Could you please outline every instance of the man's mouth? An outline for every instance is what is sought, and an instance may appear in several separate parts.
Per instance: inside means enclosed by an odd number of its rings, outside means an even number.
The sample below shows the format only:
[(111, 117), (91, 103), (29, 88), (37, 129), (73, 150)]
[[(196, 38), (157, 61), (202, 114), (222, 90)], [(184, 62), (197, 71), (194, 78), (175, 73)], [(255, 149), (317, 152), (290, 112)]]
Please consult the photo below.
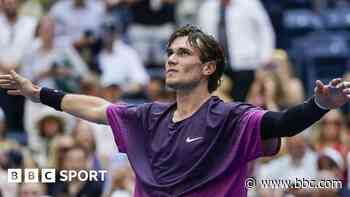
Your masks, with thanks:
[(165, 72), (168, 74), (168, 73), (172, 73), (179, 72), (177, 70), (173, 69), (169, 69)]

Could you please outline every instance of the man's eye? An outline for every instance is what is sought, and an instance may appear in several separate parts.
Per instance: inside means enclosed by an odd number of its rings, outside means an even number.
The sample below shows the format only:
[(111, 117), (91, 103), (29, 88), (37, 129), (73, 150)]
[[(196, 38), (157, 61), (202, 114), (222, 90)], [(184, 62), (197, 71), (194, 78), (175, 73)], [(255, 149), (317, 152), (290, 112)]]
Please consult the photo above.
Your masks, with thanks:
[(190, 53), (186, 51), (179, 51), (179, 55), (189, 55)]

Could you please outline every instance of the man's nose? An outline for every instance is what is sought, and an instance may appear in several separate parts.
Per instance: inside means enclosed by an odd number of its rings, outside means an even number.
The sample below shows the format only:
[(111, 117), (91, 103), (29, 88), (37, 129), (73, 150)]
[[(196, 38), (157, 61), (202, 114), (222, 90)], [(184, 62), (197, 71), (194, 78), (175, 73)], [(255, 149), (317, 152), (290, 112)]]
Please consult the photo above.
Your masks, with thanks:
[(175, 53), (169, 56), (167, 61), (169, 65), (176, 65), (177, 63), (177, 58)]

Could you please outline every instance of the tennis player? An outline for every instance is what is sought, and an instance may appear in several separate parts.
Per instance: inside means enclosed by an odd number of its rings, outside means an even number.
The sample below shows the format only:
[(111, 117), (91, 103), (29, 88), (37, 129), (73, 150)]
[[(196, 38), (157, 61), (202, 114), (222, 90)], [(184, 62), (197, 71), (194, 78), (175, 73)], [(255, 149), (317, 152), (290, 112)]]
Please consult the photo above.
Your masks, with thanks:
[(225, 67), (225, 58), (221, 49), (215, 39), (193, 26), (186, 26), (179, 29), (171, 35), (167, 48), (168, 55), (165, 67), (166, 71), (166, 85), (176, 91), (176, 102), (170, 104), (154, 102), (136, 106), (120, 103), (112, 104), (103, 99), (86, 95), (70, 94), (35, 85), (30, 81), (13, 71), (5, 75), (0, 75), (0, 87), (8, 90), (9, 95), (22, 95), (35, 102), (39, 102), (83, 119), (98, 123), (110, 125), (113, 131), (115, 141), (120, 151), (127, 154), (136, 176), (135, 197), (175, 197), (179, 196), (192, 197), (238, 197), (247, 195), (247, 190), (243, 184), (247, 176), (247, 163), (261, 156), (273, 155), (278, 152), (280, 144), (280, 138), (296, 135), (317, 121), (331, 109), (338, 108), (350, 100), (350, 83), (337, 78), (325, 85), (320, 81), (316, 81), (315, 95), (303, 103), (282, 112), (276, 112), (266, 111), (248, 104), (232, 102), (226, 103), (211, 94), (218, 86)]

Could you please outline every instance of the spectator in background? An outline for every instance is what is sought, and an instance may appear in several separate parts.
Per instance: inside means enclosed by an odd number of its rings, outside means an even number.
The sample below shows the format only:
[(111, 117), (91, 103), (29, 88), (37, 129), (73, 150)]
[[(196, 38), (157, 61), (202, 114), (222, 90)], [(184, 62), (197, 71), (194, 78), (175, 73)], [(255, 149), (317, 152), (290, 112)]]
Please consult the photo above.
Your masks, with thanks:
[(273, 29), (267, 14), (259, 0), (207, 0), (201, 6), (198, 13), (198, 24), (206, 31), (218, 39), (225, 51), (229, 67), (227, 71), (228, 76), (232, 79), (233, 83), (232, 96), (235, 101), (245, 101), (247, 95), (250, 87), (254, 79), (256, 69), (260, 68), (269, 62), (272, 56), (275, 46), (275, 37)]
[(103, 26), (103, 48), (98, 57), (98, 63), (100, 68), (102, 72), (101, 78), (101, 82), (103, 86), (108, 88), (111, 85), (117, 85), (114, 89), (116, 92), (123, 93), (131, 95), (136, 95), (141, 93), (144, 86), (149, 82), (149, 77), (144, 67), (140, 58), (135, 50), (123, 42), (120, 37), (120, 29), (115, 25), (113, 20), (106, 19), (106, 20)]
[(192, 1), (184, 0), (177, 0), (176, 3), (176, 21), (178, 26), (183, 26), (187, 24), (196, 24), (197, 22), (197, 16), (196, 14), (202, 2), (202, 0), (190, 0)]
[(348, 148), (344, 145), (342, 140), (345, 136), (346, 126), (344, 118), (339, 110), (332, 110), (323, 117), (320, 121), (318, 125), (313, 128), (317, 129), (314, 132), (316, 136), (315, 140), (316, 140), (314, 144), (317, 151), (321, 152), (324, 148), (330, 147), (336, 150), (345, 158), (346, 155), (348, 151)]
[(45, 189), (46, 190), (45, 186), (41, 183), (40, 182), (38, 183), (23, 183), (20, 185), (19, 192), (19, 197), (40, 197), (45, 195), (46, 193)]
[[(66, 196), (83, 197), (98, 197), (102, 195), (102, 182), (98, 181), (80, 181), (77, 177), (68, 182), (55, 182), (55, 188), (54, 192), (49, 195), (55, 196), (63, 196), (68, 195)], [(63, 169), (68, 170), (74, 170), (78, 171), (83, 170), (89, 170), (88, 163), (88, 159), (89, 155), (86, 149), (77, 145), (70, 148), (65, 152), (62, 163), (63, 165)]]
[(54, 114), (48, 114), (40, 118), (37, 122), (37, 131), (39, 136), (39, 140), (37, 142), (38, 144), (36, 145), (34, 150), (37, 154), (34, 155), (37, 162), (38, 162), (39, 166), (47, 167), (48, 165), (48, 161), (49, 147), (50, 147), (53, 140), (59, 136), (63, 135), (65, 132), (65, 121), (60, 117)]
[[(345, 167), (343, 157), (338, 151), (333, 148), (329, 147), (327, 147), (322, 150), (319, 154), (318, 161), (318, 169), (317, 180), (320, 181), (328, 180), (332, 180), (334, 182), (329, 182), (327, 186), (329, 186), (325, 188), (321, 188), (317, 189), (315, 196), (320, 197), (345, 197), (344, 193), (340, 195), (339, 191), (342, 189), (340, 184), (335, 182), (337, 180), (344, 180), (344, 169)], [(344, 185), (342, 182), (341, 184)]]
[(83, 147), (87, 150), (88, 154), (88, 164), (89, 168), (96, 170), (101, 170), (102, 168), (99, 156), (97, 153), (97, 145), (95, 135), (93, 129), (87, 121), (79, 120), (78, 120), (76, 125), (72, 132), (72, 135), (75, 141), (75, 144)]
[(58, 39), (60, 43), (66, 43), (75, 46), (83, 57), (90, 67), (90, 69), (96, 72), (99, 72), (95, 61), (95, 54), (98, 49), (98, 43), (99, 31), (104, 14), (104, 5), (102, 1), (90, 0), (69, 0), (67, 1), (58, 1), (55, 3), (50, 11), (50, 15), (54, 18), (55, 23), (57, 27), (55, 32)]
[(116, 23), (120, 30), (123, 38), (126, 36), (127, 29), (132, 21), (132, 15), (131, 11), (130, 6), (135, 0), (104, 0), (105, 2), (105, 7), (106, 11), (105, 12), (107, 16), (105, 17), (112, 17)]
[(133, 22), (129, 28), (129, 35), (132, 45), (138, 52), (142, 59), (144, 64), (148, 66), (163, 66), (165, 61), (166, 53), (166, 46), (167, 40), (171, 34), (174, 30), (175, 22), (175, 6), (176, 0), (142, 0), (138, 1), (134, 1), (131, 6), (133, 17)]
[(134, 186), (134, 175), (132, 171), (131, 166), (128, 164), (124, 164), (124, 165), (112, 171), (112, 188), (111, 197), (132, 197), (133, 190)]
[(10, 139), (8, 139), (7, 134), (6, 122), (6, 118), (3, 110), (0, 107), (0, 152), (19, 148), (19, 145), (14, 141)]
[(291, 66), (288, 58), (288, 54), (283, 50), (276, 50), (273, 55), (272, 58), (271, 62), (267, 65), (266, 64), (265, 69), (269, 70), (276, 73), (278, 78), (282, 82), (281, 86), (283, 93), (284, 96), (282, 105), (285, 107), (291, 107), (297, 104), (302, 102), (304, 99), (304, 88), (302, 82), (299, 78), (295, 77), (292, 66)]
[(33, 43), (25, 55), (23, 62), (22, 74), (40, 85), (44, 85), (48, 87), (60, 89), (66, 89), (66, 91), (75, 92), (79, 92), (79, 87), (74, 87), (77, 85), (71, 85), (74, 83), (79, 84), (78, 79), (88, 74), (88, 67), (74, 48), (70, 45), (60, 46), (54, 39), (55, 37), (54, 32), (57, 27), (51, 17), (47, 16), (41, 20), (38, 30), (38, 36)]
[[(258, 180), (291, 180), (292, 182), (296, 180), (296, 178), (309, 180), (316, 179), (317, 175), (317, 154), (310, 149), (307, 145), (306, 140), (302, 133), (298, 135), (287, 139), (286, 147), (287, 151), (287, 154), (264, 165), (259, 169)], [(297, 190), (283, 191), (284, 188), (259, 188), (259, 194), (263, 197), (268, 197), (272, 196), (277, 197), (282, 197), (285, 193), (289, 193), (299, 195), (303, 194), (304, 195), (308, 194), (309, 191), (305, 190)]]
[(53, 140), (54, 141), (50, 144), (49, 153), (49, 162), (48, 160), (49, 167), (54, 168), (58, 170), (62, 170), (63, 168), (63, 163), (62, 165), (64, 155), (66, 151), (75, 145), (75, 143), (74, 138), (70, 135), (62, 135), (64, 136), (59, 136)]
[(17, 150), (9, 150), (3, 151), (5, 150), (0, 150), (0, 190), (3, 196), (4, 197), (17, 197), (18, 191), (18, 186), (17, 184), (9, 183), (8, 180), (8, 169), (11, 168), (22, 168), (23, 166), (23, 156), (21, 152)]
[(56, 35), (60, 37), (65, 37), (69, 43), (77, 45), (83, 44), (84, 35), (87, 31), (96, 36), (99, 34), (99, 28), (101, 25), (102, 18), (104, 11), (104, 6), (102, 2), (93, 0), (70, 0), (68, 1), (57, 1), (50, 10), (50, 14), (54, 19), (57, 26)]
[[(38, 30), (38, 36), (31, 45), (24, 58), (23, 59), (23, 65), (21, 69), (21, 73), (32, 80), (37, 84), (53, 88), (62, 89), (71, 92), (80, 92), (80, 80), (89, 74), (88, 66), (87, 66), (78, 53), (72, 46), (68, 45), (59, 46), (54, 39), (55, 24), (51, 17), (47, 16), (41, 20)], [(37, 132), (34, 124), (32, 124), (40, 118), (44, 113), (52, 111), (50, 108), (31, 102), (26, 101), (25, 104), (24, 120), (25, 124), (25, 128), (28, 134), (30, 146), (35, 146), (38, 142), (35, 138)], [(68, 121), (67, 124), (71, 125), (72, 120), (68, 120), (73, 118), (62, 114), (61, 115)]]
[[(0, 64), (0, 73), (8, 73), (12, 69), (18, 69), (25, 53), (28, 49), (28, 47), (34, 38), (35, 30), (38, 21), (33, 17), (21, 15), (18, 13), (19, 3), (17, 0), (3, 0), (0, 4), (1, 11), (0, 16)], [(20, 97), (10, 97), (2, 90), (0, 90), (0, 107), (4, 109), (6, 117), (6, 123), (11, 134), (15, 131), (24, 131), (23, 120), (24, 98)], [(16, 138), (23, 143), (26, 141), (23, 137), (16, 136)]]
[(247, 98), (247, 102), (257, 106), (259, 106), (265, 109), (275, 111), (280, 111), (283, 106), (281, 105), (284, 98), (284, 95), (282, 89), (282, 83), (276, 74), (277, 73), (263, 71), (259, 71), (256, 73), (256, 77), (252, 84), (249, 92)]

